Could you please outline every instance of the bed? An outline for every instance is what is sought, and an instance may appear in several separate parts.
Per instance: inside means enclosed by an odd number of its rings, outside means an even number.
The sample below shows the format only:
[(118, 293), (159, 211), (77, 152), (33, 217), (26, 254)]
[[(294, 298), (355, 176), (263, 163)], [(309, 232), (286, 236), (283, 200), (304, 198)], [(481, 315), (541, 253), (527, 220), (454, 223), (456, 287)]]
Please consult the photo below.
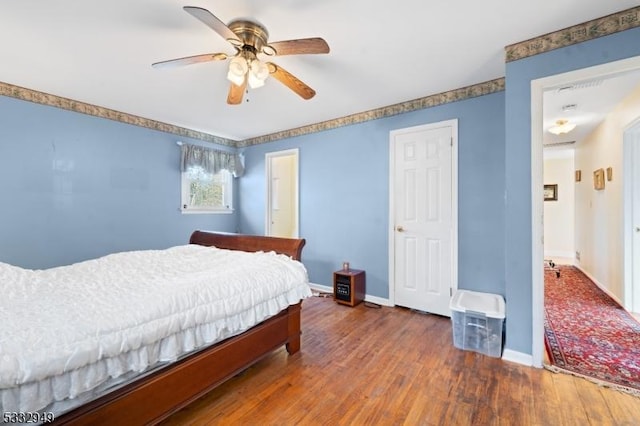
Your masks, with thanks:
[[(247, 330), (203, 348), (199, 346), (191, 353), (180, 356), (177, 360), (159, 368), (145, 370), (141, 376), (120, 384), (96, 398), (55, 417), (55, 424), (154, 424), (187, 405), (226, 380), (242, 371), (274, 350), (284, 345), (290, 355), (300, 351), (300, 314), (302, 299), (311, 295), (308, 285), (308, 280), (304, 270), (304, 283), (296, 283), (294, 288), (287, 290), (286, 296), (279, 295), (261, 303), (268, 312), (277, 310)], [(206, 251), (195, 246), (206, 246), (207, 256), (212, 256), (214, 251), (225, 256), (238, 255), (249, 256), (249, 252), (262, 252), (299, 274), (298, 267), (304, 269), (299, 262), (290, 262), (289, 258), (299, 261), (306, 240), (195, 231), (191, 236), (189, 245), (171, 249), (199, 253)], [(52, 418), (42, 411), (38, 414), (22, 414), (22, 420), (28, 423), (38, 420), (46, 422)], [(243, 323), (245, 316), (256, 316), (244, 306), (245, 298), (237, 309), (243, 317), (236, 323)], [(202, 296), (202, 289), (198, 288), (197, 299), (206, 298), (207, 291)], [(267, 277), (274, 282), (282, 280), (268, 273)], [(35, 374), (30, 367), (25, 374)], [(224, 290), (233, 295), (235, 290)], [(3, 374), (12, 374), (10, 369)], [(256, 296), (250, 293), (252, 301)], [(185, 323), (184, 318), (177, 323)], [(99, 352), (110, 350), (101, 348)], [(234, 332), (225, 328), (225, 332)], [(259, 289), (253, 292), (263, 292)]]

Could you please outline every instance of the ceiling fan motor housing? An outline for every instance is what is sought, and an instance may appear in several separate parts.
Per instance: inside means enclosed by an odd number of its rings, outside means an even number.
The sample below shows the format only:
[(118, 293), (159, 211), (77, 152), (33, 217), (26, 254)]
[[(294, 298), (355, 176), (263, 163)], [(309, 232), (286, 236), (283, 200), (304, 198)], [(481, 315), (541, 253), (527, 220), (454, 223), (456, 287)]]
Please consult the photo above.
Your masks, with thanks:
[(243, 44), (242, 46), (236, 46), (244, 50), (254, 50), (255, 54), (262, 52), (263, 47), (267, 45), (268, 33), (264, 27), (257, 23), (246, 20), (233, 20), (228, 26)]

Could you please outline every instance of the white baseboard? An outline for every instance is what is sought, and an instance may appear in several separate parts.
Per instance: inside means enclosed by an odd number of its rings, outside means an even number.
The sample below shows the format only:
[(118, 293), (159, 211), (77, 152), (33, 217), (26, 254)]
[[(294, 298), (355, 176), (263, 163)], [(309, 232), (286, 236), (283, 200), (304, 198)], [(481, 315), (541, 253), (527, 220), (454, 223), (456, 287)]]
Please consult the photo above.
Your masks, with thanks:
[[(502, 356), (503, 360), (529, 366), (533, 366), (533, 359), (531, 355), (507, 349), (505, 349)], [(389, 299), (368, 295), (365, 296), (365, 301), (385, 306), (393, 306)], [(309, 283), (310, 289), (320, 292), (333, 294), (333, 289), (332, 287), (314, 283)]]
[(544, 257), (545, 259), (557, 257), (572, 259), (576, 258), (575, 257), (575, 252), (569, 251), (548, 250), (544, 250)]
[[(384, 306), (393, 306), (389, 300), (389, 299), (379, 297), (370, 295), (365, 295), (365, 301), (373, 303)], [(333, 289), (332, 287), (314, 283), (309, 283), (310, 289), (323, 293), (328, 293), (333, 294)]]
[(394, 306), (390, 301), (389, 299), (383, 298), (378, 297), (369, 295), (365, 295), (365, 301), (373, 303), (384, 306), (390, 306), (388, 307)]
[(504, 349), (502, 357), (503, 360), (516, 363), (527, 366), (533, 366), (533, 359), (532, 355), (527, 354), (515, 351), (508, 349)]
[(586, 271), (579, 265), (574, 265), (582, 272), (592, 281), (604, 292), (608, 295), (621, 306), (625, 306), (623, 304), (616, 295), (615, 295), (607, 288), (602, 284), (594, 277)]
[(314, 283), (311, 283), (310, 281), (309, 285), (311, 289), (322, 293), (328, 293), (333, 294), (333, 289), (332, 287)]
[[(512, 362), (527, 366), (533, 366), (533, 358), (531, 355), (507, 349), (503, 351), (502, 359), (509, 362)], [(365, 301), (385, 306), (393, 306), (389, 299), (368, 295), (365, 296)], [(311, 289), (320, 292), (333, 294), (333, 289), (332, 287), (314, 283), (309, 283)]]

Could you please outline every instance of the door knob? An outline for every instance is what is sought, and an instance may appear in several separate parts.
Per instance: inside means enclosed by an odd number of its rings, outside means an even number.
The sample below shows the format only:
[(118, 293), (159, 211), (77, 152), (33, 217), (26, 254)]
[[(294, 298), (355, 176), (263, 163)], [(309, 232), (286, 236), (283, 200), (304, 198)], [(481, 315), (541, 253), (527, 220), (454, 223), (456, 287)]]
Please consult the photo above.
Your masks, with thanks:
[(640, 227), (636, 227), (635, 230), (636, 232), (640, 232)]
[(397, 226), (396, 229), (399, 232), (404, 232), (404, 228), (401, 226)]

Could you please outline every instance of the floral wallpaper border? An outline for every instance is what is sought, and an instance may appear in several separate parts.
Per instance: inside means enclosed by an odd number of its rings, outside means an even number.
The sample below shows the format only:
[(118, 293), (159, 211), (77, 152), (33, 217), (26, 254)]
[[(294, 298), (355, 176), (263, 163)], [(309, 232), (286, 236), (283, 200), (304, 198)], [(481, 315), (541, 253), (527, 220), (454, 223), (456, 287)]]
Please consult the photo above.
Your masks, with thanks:
[(0, 82), (0, 95), (16, 98), (22, 100), (59, 108), (85, 114), (133, 125), (214, 143), (234, 147), (236, 146), (236, 141), (205, 133), (157, 121), (110, 109), (62, 97), (17, 86), (2, 82)]
[(237, 147), (245, 147), (273, 141), (327, 130), (391, 116), (462, 100), (498, 92), (504, 90), (504, 77), (442, 93), (416, 99), (384, 107), (330, 120), (244, 140), (238, 142)]
[(640, 26), (640, 6), (639, 6), (593, 20), (525, 41), (513, 44), (505, 47), (506, 55), (506, 63), (553, 50), (626, 30)]
[(489, 81), (450, 91), (347, 116), (310, 125), (240, 141), (236, 141), (205, 133), (97, 106), (5, 83), (0, 82), (0, 95), (7, 96), (27, 101), (55, 107), (125, 123), (228, 146), (240, 148), (287, 138), (326, 130), (390, 116), (484, 95), (504, 90), (504, 77)]

